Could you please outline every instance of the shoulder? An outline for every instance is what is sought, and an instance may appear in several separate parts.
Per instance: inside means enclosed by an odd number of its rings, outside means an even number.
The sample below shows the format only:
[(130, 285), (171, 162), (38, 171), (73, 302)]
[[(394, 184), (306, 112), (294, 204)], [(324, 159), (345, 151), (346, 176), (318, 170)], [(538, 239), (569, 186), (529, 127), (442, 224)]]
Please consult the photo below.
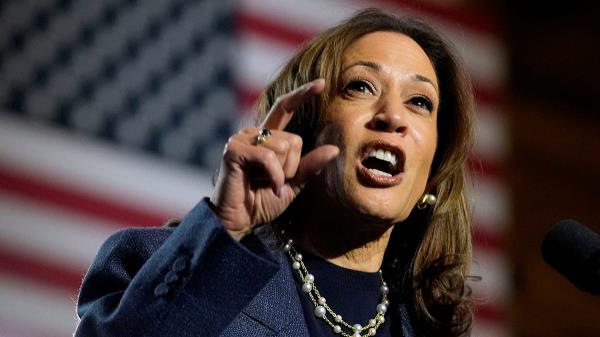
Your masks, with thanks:
[(119, 231), (111, 235), (103, 244), (98, 252), (94, 264), (111, 264), (117, 262), (127, 261), (134, 264), (138, 263), (142, 263), (153, 254), (173, 232), (173, 228), (128, 228)]
[(102, 245), (96, 257), (96, 261), (101, 260), (106, 262), (119, 256), (126, 255), (135, 261), (140, 259), (144, 260), (151, 256), (166, 240), (176, 232), (180, 232), (184, 229), (178, 227), (190, 227), (190, 224), (187, 226), (179, 226), (183, 223), (190, 223), (194, 227), (203, 227), (196, 230), (213, 231), (220, 227), (218, 221), (212, 214), (204, 199), (189, 212), (183, 220), (169, 220), (162, 226), (158, 225), (155, 227), (133, 227), (120, 230), (111, 235)]
[(167, 228), (127, 228), (119, 231), (111, 235), (103, 244), (99, 250), (85, 277), (84, 282), (85, 287), (82, 287), (79, 300), (82, 302), (89, 297), (93, 298), (97, 297), (98, 293), (109, 293), (119, 291), (128, 285), (144, 264), (171, 234), (174, 230)]
[(161, 245), (169, 235), (173, 234), (173, 228), (153, 227), (151, 228), (129, 228), (117, 231), (108, 238), (103, 244), (100, 251), (127, 250), (135, 250), (141, 253), (146, 252)]

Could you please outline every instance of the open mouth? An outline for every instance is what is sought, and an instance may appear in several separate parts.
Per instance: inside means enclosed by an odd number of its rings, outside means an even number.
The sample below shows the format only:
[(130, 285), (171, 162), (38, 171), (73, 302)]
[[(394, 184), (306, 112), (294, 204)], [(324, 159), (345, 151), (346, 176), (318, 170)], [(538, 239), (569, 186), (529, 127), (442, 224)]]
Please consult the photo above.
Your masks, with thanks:
[(403, 152), (399, 148), (380, 142), (376, 142), (374, 143), (370, 143), (366, 148), (364, 157), (361, 162), (362, 166), (368, 170), (373, 175), (384, 177), (393, 177), (404, 171), (404, 160), (405, 160)]

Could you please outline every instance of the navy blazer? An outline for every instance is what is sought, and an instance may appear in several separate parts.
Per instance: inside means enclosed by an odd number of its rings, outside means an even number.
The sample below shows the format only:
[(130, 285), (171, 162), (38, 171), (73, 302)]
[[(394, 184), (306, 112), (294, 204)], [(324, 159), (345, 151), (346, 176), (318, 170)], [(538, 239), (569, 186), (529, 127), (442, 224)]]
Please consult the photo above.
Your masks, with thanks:
[[(76, 337), (97, 337), (154, 336), (158, 337), (215, 336), (228, 337), (251, 336), (305, 337), (309, 336), (292, 273), (283, 253), (269, 249), (262, 240), (252, 233), (239, 243), (231, 237), (210, 209), (206, 201), (202, 201), (188, 214), (176, 228), (160, 228), (126, 229), (111, 236), (103, 245), (85, 277), (79, 296), (77, 310), (80, 320), (75, 333)], [(414, 336), (405, 308), (401, 306), (398, 317), (405, 337)]]

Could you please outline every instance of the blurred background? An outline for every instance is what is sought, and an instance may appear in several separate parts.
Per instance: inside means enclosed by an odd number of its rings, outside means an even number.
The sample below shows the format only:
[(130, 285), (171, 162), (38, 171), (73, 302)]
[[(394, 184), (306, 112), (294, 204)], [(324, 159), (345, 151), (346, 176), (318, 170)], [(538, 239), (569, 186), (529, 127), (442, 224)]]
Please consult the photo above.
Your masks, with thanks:
[(573, 218), (600, 233), (600, 179), (600, 111), (598, 107), (600, 68), (600, 11), (582, 2), (473, 1), (245, 0), (93, 0), (0, 0), (0, 337), (55, 337), (71, 335), (76, 325), (75, 303), (82, 278), (102, 242), (114, 231), (130, 226), (156, 226), (171, 218), (181, 216), (211, 190), (211, 178), (227, 137), (238, 128), (251, 123), (250, 107), (263, 87), (303, 41), (363, 7), (376, 6), (394, 13), (420, 16), (442, 31), (463, 57), (476, 89), (478, 132), (472, 159), (475, 256), (473, 273), (484, 278), (473, 285), (477, 306), (473, 337), (600, 336), (600, 300), (578, 290), (563, 277), (541, 261), (539, 245), (550, 226), (562, 218)]

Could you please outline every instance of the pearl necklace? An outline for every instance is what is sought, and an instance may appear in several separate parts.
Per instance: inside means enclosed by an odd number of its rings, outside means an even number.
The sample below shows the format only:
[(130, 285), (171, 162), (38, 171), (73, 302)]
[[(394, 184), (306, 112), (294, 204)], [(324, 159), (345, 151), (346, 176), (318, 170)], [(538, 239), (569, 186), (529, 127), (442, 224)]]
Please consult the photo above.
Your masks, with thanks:
[[(379, 271), (382, 285), (381, 284), (382, 299), (376, 308), (376, 314), (374, 318), (370, 319), (366, 325), (356, 324), (352, 325), (343, 320), (342, 315), (336, 313), (327, 305), (326, 300), (319, 292), (315, 283), (314, 275), (309, 273), (303, 261), (303, 256), (294, 249), (292, 240), (291, 239), (284, 245), (283, 249), (288, 255), (292, 261), (292, 268), (297, 271), (301, 281), (303, 282), (302, 287), (302, 291), (307, 294), (315, 306), (314, 313), (315, 316), (324, 320), (332, 329), (334, 333), (347, 337), (361, 337), (374, 336), (381, 324), (385, 322), (385, 314), (389, 305), (387, 297), (389, 288), (381, 276), (381, 270)], [(345, 331), (343, 329), (352, 331), (352, 334)], [(361, 333), (366, 330), (366, 335)]]

